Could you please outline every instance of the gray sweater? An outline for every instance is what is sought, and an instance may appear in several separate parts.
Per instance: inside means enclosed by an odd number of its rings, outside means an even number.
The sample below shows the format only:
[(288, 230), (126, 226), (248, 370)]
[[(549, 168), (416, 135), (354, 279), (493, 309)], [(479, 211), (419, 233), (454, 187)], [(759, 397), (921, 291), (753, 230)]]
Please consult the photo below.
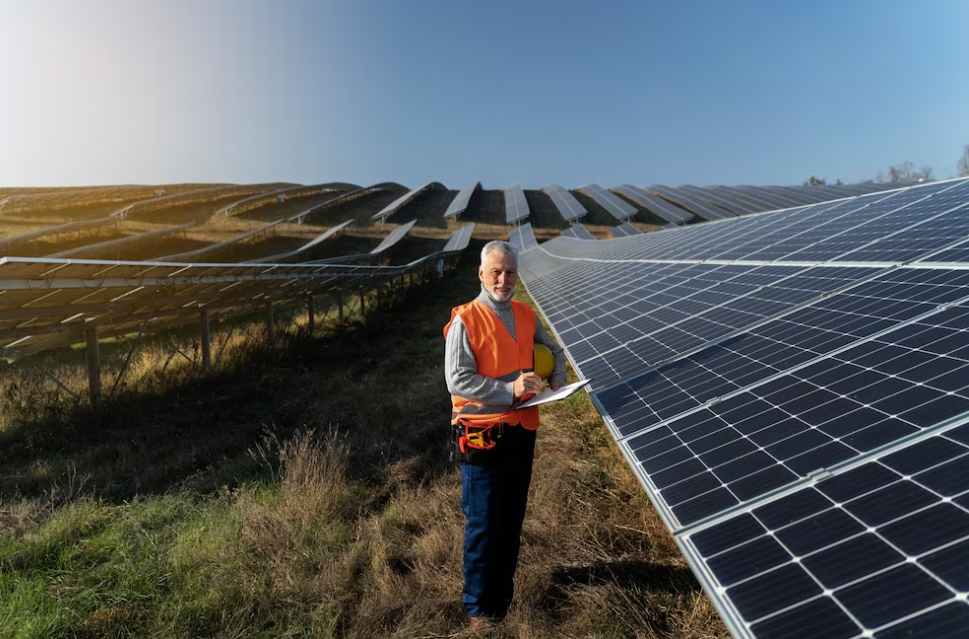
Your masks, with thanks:
[[(469, 341), (467, 330), (461, 321), (459, 316), (455, 316), (446, 338), (445, 372), (447, 387), (451, 394), (489, 404), (511, 405), (514, 401), (514, 382), (503, 382), (477, 374), (477, 363)], [(566, 380), (566, 367), (564, 351), (545, 330), (539, 319), (536, 323), (534, 341), (547, 345), (555, 358), (554, 371), (548, 381), (564, 384)], [(496, 302), (482, 285), (482, 290), (476, 299), (495, 312), (497, 316), (513, 338), (516, 338), (514, 315), (510, 301)]]

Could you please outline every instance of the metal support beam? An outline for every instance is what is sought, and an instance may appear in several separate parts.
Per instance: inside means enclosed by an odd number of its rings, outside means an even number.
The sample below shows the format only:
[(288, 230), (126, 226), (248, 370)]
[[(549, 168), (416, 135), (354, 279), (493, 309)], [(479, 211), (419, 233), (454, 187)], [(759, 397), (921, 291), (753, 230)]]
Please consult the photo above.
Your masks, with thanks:
[(200, 336), (202, 360), (201, 366), (203, 371), (208, 371), (211, 367), (211, 346), (209, 317), (207, 307), (201, 306), (199, 310)]
[(308, 324), (308, 329), (311, 334), (315, 330), (315, 314), (314, 297), (311, 293), (307, 295)]
[(366, 311), (365, 304), (366, 290), (360, 292), (360, 303), (361, 315), (365, 317)]
[(338, 291), (337, 294), (338, 316), (338, 322), (342, 325), (344, 321), (344, 313), (343, 302), (342, 291)]
[(85, 331), (86, 341), (87, 367), (88, 371), (90, 395), (92, 405), (96, 405), (100, 403), (101, 395), (100, 364), (97, 328), (90, 328)]
[(274, 339), (274, 326), (273, 305), (273, 301), (271, 297), (267, 297), (266, 302), (266, 322), (267, 338), (271, 343)]
[(382, 308), (383, 304), (383, 296), (382, 294), (383, 284), (379, 284), (376, 288), (377, 297), (376, 304), (377, 309)]

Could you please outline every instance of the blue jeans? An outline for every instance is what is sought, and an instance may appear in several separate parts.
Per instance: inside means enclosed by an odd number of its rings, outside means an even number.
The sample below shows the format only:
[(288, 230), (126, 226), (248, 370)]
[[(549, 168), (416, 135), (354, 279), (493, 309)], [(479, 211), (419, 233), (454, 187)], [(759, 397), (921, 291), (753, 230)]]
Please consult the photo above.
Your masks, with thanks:
[(462, 505), (466, 520), (464, 544), (464, 582), (463, 601), (468, 617), (488, 616), (503, 617), (507, 612), (513, 596), (513, 579), (517, 564), (520, 546), (520, 536), (527, 503), (527, 494), (531, 476), (536, 433), (517, 426), (505, 426), (503, 434), (495, 448), (484, 455), (481, 464), (462, 463)]

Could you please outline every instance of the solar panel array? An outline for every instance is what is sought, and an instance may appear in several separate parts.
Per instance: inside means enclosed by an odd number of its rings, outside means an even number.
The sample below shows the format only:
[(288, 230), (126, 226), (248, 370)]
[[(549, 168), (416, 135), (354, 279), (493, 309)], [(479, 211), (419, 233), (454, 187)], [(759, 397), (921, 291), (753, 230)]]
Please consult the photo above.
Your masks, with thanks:
[(576, 224), (561, 232), (561, 237), (570, 237), (583, 240), (595, 240), (596, 238), (581, 224)]
[(432, 182), (411, 190), (389, 204), (380, 211), (371, 217), (372, 220), (385, 220), (425, 191), (444, 187), (440, 183)]
[(592, 397), (623, 452), (732, 632), (739, 637), (969, 637), (969, 260), (969, 180), (953, 180), (655, 233), (590, 243), (556, 238), (540, 246), (520, 232), (520, 275), (582, 378), (591, 378)]
[(565, 221), (570, 222), (583, 217), (587, 214), (586, 210), (570, 192), (557, 183), (553, 183), (542, 189), (551, 199)]
[(248, 260), (246, 262), (262, 263), (273, 262), (280, 262), (285, 261), (306, 252), (338, 234), (354, 222), (351, 219), (332, 227), (322, 234), (310, 241), (294, 250), (269, 256)]
[(644, 188), (646, 190), (673, 202), (691, 211), (697, 216), (710, 221), (714, 220), (731, 218), (735, 215), (730, 211), (707, 202), (681, 191), (661, 185), (651, 185)]
[[(657, 186), (647, 187), (676, 202), (689, 206), (688, 201), (705, 209), (708, 219), (720, 219), (725, 217), (723, 210), (740, 215), (777, 210), (828, 201), (912, 185), (904, 185), (885, 183), (868, 183), (866, 184), (821, 186), (737, 186), (733, 187), (721, 186), (700, 187), (691, 185), (682, 185), (677, 187)], [(636, 188), (624, 184), (622, 188)], [(706, 209), (710, 205), (716, 205), (711, 209)]]
[(464, 226), (453, 233), (446, 244), (443, 250), (445, 252), (453, 252), (462, 251), (469, 245), (475, 225), (473, 222)]
[(638, 213), (636, 209), (612, 193), (595, 184), (587, 184), (577, 189), (594, 200), (616, 219), (620, 221), (624, 221)]
[(449, 205), (443, 216), (446, 219), (457, 216), (464, 212), (469, 206), (471, 197), (476, 189), (480, 188), (481, 184), (478, 181), (477, 183), (464, 187), (456, 196)]
[(610, 233), (614, 238), (623, 237), (641, 234), (641, 231), (629, 223), (624, 223), (610, 229)]
[(521, 185), (516, 183), (508, 186), (504, 190), (506, 217), (506, 223), (511, 224), (527, 218), (529, 215), (529, 209), (525, 195)]
[(534, 247), (538, 244), (530, 223), (524, 223), (511, 230), (509, 237), (509, 241), (521, 252)]
[(627, 184), (623, 184), (611, 190), (621, 194), (645, 208), (655, 215), (668, 222), (678, 224), (694, 219), (694, 215), (690, 212), (675, 205), (643, 189)]
[[(307, 294), (363, 291), (402, 274), (413, 272), (465, 248), (470, 237), (470, 225), (456, 231), (443, 250), (402, 266), (314, 263), (284, 264), (274, 263), (206, 264), (9, 257), (0, 257), (0, 354), (11, 362), (34, 353), (85, 341), (85, 332), (96, 328), (98, 338), (164, 329), (199, 322), (199, 312), (204, 309), (213, 318), (257, 310), (271, 300), (279, 304), (303, 299)], [(368, 257), (386, 251), (411, 229), (413, 222), (397, 227)]]

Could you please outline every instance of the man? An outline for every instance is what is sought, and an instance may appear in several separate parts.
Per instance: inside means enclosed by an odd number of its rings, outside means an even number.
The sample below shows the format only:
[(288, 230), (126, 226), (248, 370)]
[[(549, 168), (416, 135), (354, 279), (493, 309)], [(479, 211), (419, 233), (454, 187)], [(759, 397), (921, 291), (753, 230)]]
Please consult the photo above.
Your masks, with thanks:
[(539, 408), (516, 409), (517, 404), (540, 391), (543, 380), (532, 371), (534, 341), (547, 345), (554, 355), (555, 365), (549, 383), (556, 390), (567, 380), (564, 353), (547, 332), (530, 307), (512, 299), (517, 279), (517, 256), (515, 248), (507, 242), (493, 241), (483, 247), (478, 275), (482, 290), (475, 300), (452, 310), (451, 320), (444, 330), (446, 341), (445, 376), (452, 399), (452, 426), (460, 430), (462, 466), (462, 506), (466, 519), (464, 546), (464, 579), (463, 602), (473, 628), (480, 627), (488, 619), (502, 619), (509, 609), (531, 474)]

